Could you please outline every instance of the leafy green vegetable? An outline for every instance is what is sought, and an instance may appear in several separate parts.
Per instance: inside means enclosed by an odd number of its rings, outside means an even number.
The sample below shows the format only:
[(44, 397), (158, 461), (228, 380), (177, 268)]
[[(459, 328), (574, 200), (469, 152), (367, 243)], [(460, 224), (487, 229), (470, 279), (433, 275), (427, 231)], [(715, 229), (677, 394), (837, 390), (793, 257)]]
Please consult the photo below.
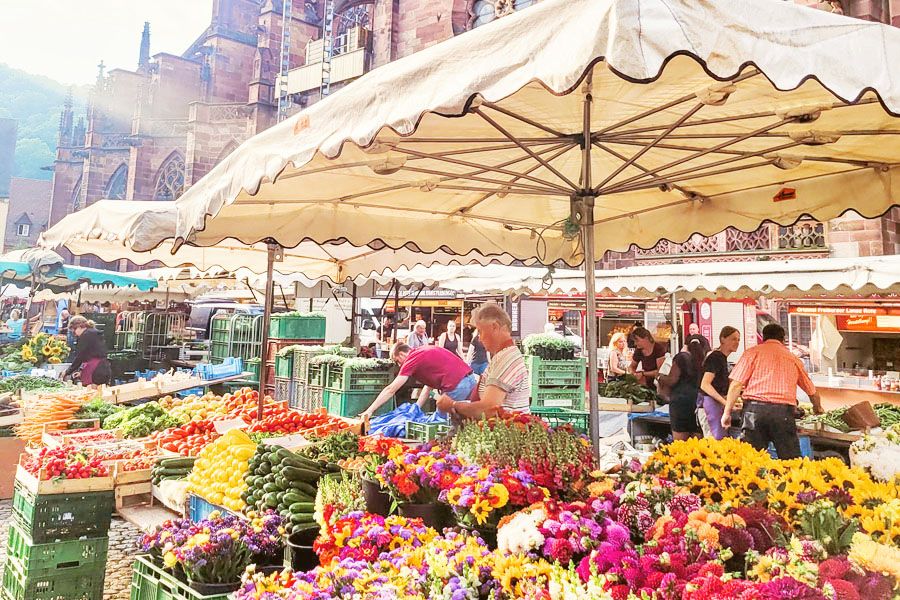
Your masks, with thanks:
[(181, 421), (175, 417), (168, 414), (156, 401), (129, 408), (109, 417), (104, 424), (104, 429), (119, 428), (122, 432), (123, 437), (132, 438), (145, 437), (156, 431), (182, 425)]
[(28, 391), (42, 389), (46, 389), (50, 390), (64, 388), (65, 384), (57, 380), (43, 377), (35, 377), (28, 375), (19, 375), (0, 380), (0, 393), (22, 390)]
[(600, 397), (613, 398), (623, 398), (631, 400), (633, 403), (648, 402), (658, 399), (656, 393), (652, 390), (640, 384), (634, 376), (630, 375), (626, 375), (622, 379), (601, 384), (598, 385), (598, 394)]
[(523, 346), (525, 354), (534, 355), (547, 360), (564, 360), (574, 358), (575, 352), (575, 346), (573, 342), (555, 334), (532, 334), (523, 339)]
[[(110, 428), (105, 426), (109, 419), (114, 415), (123, 411), (123, 407), (117, 406), (106, 402), (98, 397), (83, 405), (75, 414), (75, 419), (83, 420), (84, 419), (99, 419), (101, 427)], [(78, 424), (73, 424), (73, 428), (79, 426)]]

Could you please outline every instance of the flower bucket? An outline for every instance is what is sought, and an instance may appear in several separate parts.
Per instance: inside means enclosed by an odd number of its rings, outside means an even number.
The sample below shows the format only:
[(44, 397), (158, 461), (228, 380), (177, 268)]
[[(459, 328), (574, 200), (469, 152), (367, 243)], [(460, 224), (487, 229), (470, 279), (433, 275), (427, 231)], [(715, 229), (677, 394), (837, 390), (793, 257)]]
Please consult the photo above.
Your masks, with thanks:
[(232, 593), (240, 587), (240, 581), (229, 583), (206, 583), (194, 582), (189, 580), (190, 587), (202, 596), (220, 596)]
[(475, 535), (481, 538), (489, 550), (496, 550), (498, 547), (498, 543), (497, 539), (498, 531), (496, 527), (491, 527), (487, 526), (481, 527), (474, 527), (460, 523), (459, 524), (460, 529), (465, 531), (472, 535)]
[(362, 490), (366, 505), (367, 512), (384, 516), (389, 516), (391, 512), (391, 500), (389, 495), (383, 490), (378, 482), (363, 478), (362, 481)]
[(314, 528), (296, 532), (288, 536), (286, 546), (286, 563), (289, 563), (292, 570), (306, 572), (320, 565), (318, 556), (313, 549), (313, 544), (318, 534), (318, 529)]
[(452, 525), (452, 520), (450, 510), (447, 505), (439, 503), (429, 503), (425, 504), (411, 503), (400, 503), (398, 509), (401, 516), (408, 518), (420, 518), (425, 525), (433, 528), (440, 532), (443, 528)]

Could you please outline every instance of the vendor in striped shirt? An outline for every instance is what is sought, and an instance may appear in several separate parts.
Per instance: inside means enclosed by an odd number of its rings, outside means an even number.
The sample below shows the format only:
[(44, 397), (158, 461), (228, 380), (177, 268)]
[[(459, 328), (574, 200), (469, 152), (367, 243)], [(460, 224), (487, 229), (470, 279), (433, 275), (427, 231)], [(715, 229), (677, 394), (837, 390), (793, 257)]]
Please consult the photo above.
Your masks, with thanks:
[(512, 339), (511, 320), (508, 314), (495, 303), (485, 303), (471, 314), (471, 322), (477, 329), (478, 335), (491, 358), (487, 368), (480, 378), (476, 398), (470, 402), (455, 401), (447, 396), (441, 396), (437, 402), (438, 409), (451, 414), (456, 420), (465, 419), (475, 419), (494, 416), (501, 410), (515, 412), (529, 412), (530, 392), (529, 376), (523, 356)]

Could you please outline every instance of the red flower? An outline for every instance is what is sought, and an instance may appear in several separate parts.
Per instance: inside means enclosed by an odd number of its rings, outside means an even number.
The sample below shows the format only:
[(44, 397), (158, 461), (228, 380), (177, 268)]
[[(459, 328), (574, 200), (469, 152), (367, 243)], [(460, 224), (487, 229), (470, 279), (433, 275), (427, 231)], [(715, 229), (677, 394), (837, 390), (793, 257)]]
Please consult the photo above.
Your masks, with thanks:
[(826, 582), (831, 584), (835, 591), (835, 600), (860, 600), (860, 596), (854, 585), (847, 581), (840, 579), (830, 579)]

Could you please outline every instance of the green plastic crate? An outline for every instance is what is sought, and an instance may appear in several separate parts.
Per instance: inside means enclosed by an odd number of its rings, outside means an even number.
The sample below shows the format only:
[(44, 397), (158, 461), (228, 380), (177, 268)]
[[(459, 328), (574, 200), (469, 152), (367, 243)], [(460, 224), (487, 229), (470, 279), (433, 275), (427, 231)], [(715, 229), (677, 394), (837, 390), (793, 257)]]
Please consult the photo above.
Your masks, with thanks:
[(34, 543), (29, 535), (17, 523), (10, 523), (7, 541), (7, 555), (17, 561), (21, 566), (26, 578), (32, 573), (85, 566), (100, 562), (106, 564), (109, 537), (100, 537), (39, 544)]
[(115, 505), (113, 491), (91, 492), (68, 494), (35, 495), (21, 484), (16, 481), (13, 500), (13, 518), (25, 534), (29, 535), (34, 543), (45, 543), (60, 540), (69, 540), (84, 537), (102, 537), (107, 535)]
[(310, 386), (323, 388), (326, 386), (328, 374), (328, 363), (313, 363), (308, 365), (308, 378), (307, 382)]
[(329, 366), (327, 380), (327, 387), (331, 389), (350, 391), (379, 391), (388, 385), (393, 379), (389, 370), (381, 371), (356, 371), (346, 366), (339, 368)]
[(450, 430), (450, 426), (446, 424), (436, 423), (422, 423), (408, 422), (406, 430), (406, 438), (412, 440), (427, 442), (432, 441), (448, 434)]
[(269, 329), (269, 337), (275, 339), (318, 340), (324, 340), (326, 331), (326, 320), (324, 316), (314, 315), (310, 316), (294, 315), (273, 315), (270, 320)]
[(586, 363), (584, 359), (564, 360), (544, 360), (536, 356), (530, 355), (525, 357), (532, 387), (584, 387), (586, 380)]
[(133, 564), (130, 600), (228, 600), (229, 594), (202, 596), (195, 590), (154, 564), (149, 556), (139, 555)]
[(534, 407), (530, 409), (533, 415), (538, 416), (545, 421), (552, 427), (559, 427), (567, 424), (572, 425), (575, 431), (583, 434), (587, 434), (589, 429), (589, 413), (588, 411), (554, 407)]
[(13, 558), (8, 558), (4, 567), (2, 581), (5, 600), (102, 600), (104, 590), (105, 562), (76, 567), (50, 570), (43, 572), (35, 572), (25, 573), (21, 564)]
[(276, 354), (275, 359), (275, 376), (279, 378), (285, 378), (290, 379), (292, 376), (292, 372), (294, 356), (293, 351), (284, 355)]
[[(326, 389), (324, 393), (324, 404), (327, 408), (328, 413), (336, 416), (355, 417), (367, 409), (375, 399), (380, 391), (350, 391)], [(393, 409), (393, 397), (375, 412), (375, 416), (385, 414)]]
[(260, 373), (260, 359), (256, 358), (257, 359), (251, 359), (245, 362), (245, 370), (251, 374), (248, 380), (257, 382), (259, 381)]
[(585, 390), (582, 388), (533, 388), (531, 391), (531, 405), (532, 409), (549, 407), (574, 409), (579, 410), (583, 409), (585, 405)]

